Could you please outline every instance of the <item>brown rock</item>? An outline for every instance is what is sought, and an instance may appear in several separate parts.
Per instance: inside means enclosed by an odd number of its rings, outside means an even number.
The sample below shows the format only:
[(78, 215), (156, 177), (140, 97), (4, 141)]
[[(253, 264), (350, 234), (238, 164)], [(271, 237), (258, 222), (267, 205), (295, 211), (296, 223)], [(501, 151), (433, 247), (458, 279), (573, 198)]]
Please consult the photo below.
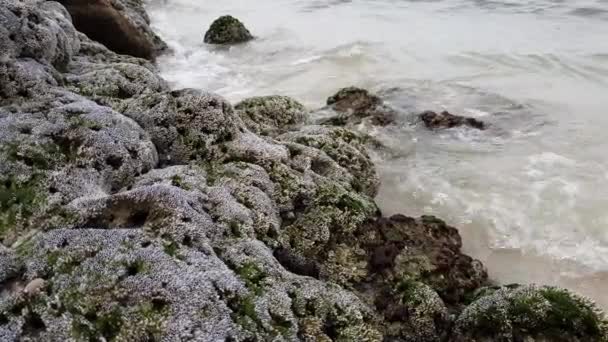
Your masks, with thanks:
[(482, 130), (486, 128), (486, 124), (479, 120), (473, 118), (455, 115), (445, 111), (438, 113), (431, 111), (426, 111), (419, 115), (419, 116), (428, 129), (440, 129), (451, 128), (461, 126), (466, 126), (477, 129)]
[(487, 280), (487, 272), (480, 262), (461, 252), (462, 242), (457, 229), (448, 225), (443, 221), (432, 216), (426, 216), (416, 219), (400, 215), (395, 215), (389, 218), (380, 218), (363, 228), (366, 236), (372, 236), (372, 238), (362, 238), (366, 250), (368, 250), (370, 271), (383, 277), (388, 276), (397, 278), (404, 274), (408, 274), (411, 279), (416, 279), (429, 285), (439, 294), (446, 303), (456, 303), (462, 301), (465, 295), (483, 285)]
[(137, 27), (115, 8), (114, 8), (109, 0), (59, 0), (60, 3), (64, 5), (72, 17), (73, 23), (76, 28), (90, 38), (101, 43), (114, 52), (147, 59), (154, 59), (154, 48), (153, 44)]
[(386, 106), (382, 100), (377, 96), (364, 89), (353, 87), (348, 87), (342, 89), (337, 93), (327, 99), (327, 105), (332, 109), (338, 113), (338, 116), (331, 117), (320, 123), (326, 125), (343, 126), (349, 124), (357, 124), (365, 120), (376, 126), (385, 126), (394, 123), (396, 114), (394, 110)]

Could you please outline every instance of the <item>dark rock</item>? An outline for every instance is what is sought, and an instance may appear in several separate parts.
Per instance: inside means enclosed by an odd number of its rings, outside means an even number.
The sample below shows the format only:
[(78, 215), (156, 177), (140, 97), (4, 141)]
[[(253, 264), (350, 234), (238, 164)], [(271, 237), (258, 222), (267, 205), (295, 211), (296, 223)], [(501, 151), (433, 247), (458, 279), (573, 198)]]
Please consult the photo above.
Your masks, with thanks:
[(358, 124), (364, 121), (369, 121), (372, 125), (381, 126), (385, 126), (394, 123), (396, 115), (395, 111), (384, 104), (383, 100), (377, 96), (364, 89), (354, 87), (342, 88), (338, 93), (327, 99), (327, 104), (330, 108), (339, 113), (339, 115), (324, 120), (320, 123), (327, 125), (344, 126), (350, 124)]
[(243, 43), (253, 39), (254, 38), (246, 27), (237, 19), (229, 15), (228, 15), (217, 18), (211, 25), (204, 37), (204, 42), (210, 44), (232, 44)]
[(300, 275), (307, 276), (319, 279), (319, 268), (316, 262), (307, 259), (295, 253), (289, 249), (280, 247), (275, 250), (273, 254), (279, 263), (288, 270), (293, 273)]
[(155, 52), (155, 48), (153, 42), (147, 37), (126, 17), (115, 8), (109, 0), (60, 0), (72, 17), (74, 26), (80, 31), (84, 33), (90, 38), (103, 44), (111, 50), (120, 54), (124, 54), (147, 59), (153, 59)]
[(395, 215), (389, 218), (380, 218), (363, 229), (376, 232), (373, 239), (365, 240), (365, 245), (370, 254), (370, 266), (373, 273), (382, 274), (388, 272), (394, 275), (405, 274), (429, 285), (439, 294), (446, 303), (457, 303), (463, 300), (466, 294), (482, 286), (487, 280), (487, 274), (482, 264), (461, 252), (462, 243), (461, 238), (456, 228), (449, 226), (443, 221), (432, 216), (425, 216), (415, 219), (401, 215)]
[(474, 118), (466, 117), (454, 115), (446, 111), (439, 113), (431, 111), (426, 111), (419, 115), (420, 119), (423, 121), (427, 128), (432, 129), (441, 129), (457, 127), (462, 126), (466, 126), (477, 129), (482, 130), (486, 128), (486, 124), (483, 122)]
[(377, 310), (384, 316), (387, 327), (386, 337), (409, 341), (439, 341), (449, 334), (450, 324), (448, 310), (458, 310), (465, 298), (487, 282), (487, 273), (482, 264), (461, 252), (462, 243), (458, 230), (431, 216), (426, 216), (416, 219), (402, 215), (395, 215), (389, 218), (379, 218), (361, 226), (356, 238), (352, 239), (351, 245), (357, 244), (366, 251), (368, 259), (369, 274), (365, 281), (355, 286), (372, 298)]

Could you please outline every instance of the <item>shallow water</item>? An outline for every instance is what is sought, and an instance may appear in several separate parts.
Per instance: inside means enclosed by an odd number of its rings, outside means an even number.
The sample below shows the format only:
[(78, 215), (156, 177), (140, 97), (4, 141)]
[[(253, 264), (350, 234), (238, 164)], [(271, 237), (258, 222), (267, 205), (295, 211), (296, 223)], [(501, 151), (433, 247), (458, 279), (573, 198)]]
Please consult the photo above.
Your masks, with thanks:
[[(176, 87), (193, 87), (217, 92), (233, 101), (252, 95), (281, 94), (293, 96), (312, 108), (323, 106), (324, 99), (343, 86), (355, 85), (372, 89), (404, 113), (399, 126), (372, 132), (395, 149), (395, 154), (375, 156), (383, 183), (378, 200), (385, 214), (401, 212), (412, 215), (435, 214), (461, 229), (466, 252), (486, 262), (492, 278), (502, 282), (537, 282), (564, 286), (590, 296), (608, 309), (608, 211), (608, 83), (608, 1), (604, 0), (495, 0), (444, 0), (428, 1), (384, 0), (276, 0), (240, 1), (150, 0), (149, 9), (153, 26), (176, 52), (159, 60), (160, 72)], [(207, 47), (201, 39), (212, 20), (226, 13), (242, 19), (257, 38), (251, 43), (230, 48)], [(414, 121), (413, 113), (427, 109), (448, 111), (478, 117), (490, 123), (492, 128), (482, 132), (459, 129), (430, 133)]]

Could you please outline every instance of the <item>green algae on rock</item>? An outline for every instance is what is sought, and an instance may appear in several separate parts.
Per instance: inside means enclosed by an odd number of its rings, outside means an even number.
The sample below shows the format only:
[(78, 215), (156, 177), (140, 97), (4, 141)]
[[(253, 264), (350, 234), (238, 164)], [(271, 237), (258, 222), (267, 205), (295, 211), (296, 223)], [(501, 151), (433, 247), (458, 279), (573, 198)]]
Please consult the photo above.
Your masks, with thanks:
[(454, 341), (469, 341), (473, 339), (481, 341), (518, 341), (522, 340), (543, 341), (608, 341), (608, 318), (590, 301), (567, 290), (546, 286), (523, 285), (517, 286), (500, 287), (489, 291), (483, 291), (476, 300), (464, 309), (456, 321)]
[(215, 20), (210, 26), (204, 37), (204, 42), (210, 44), (232, 44), (243, 43), (251, 40), (254, 38), (244, 25), (237, 19), (229, 15), (225, 15)]
[(265, 96), (248, 98), (236, 104), (234, 107), (247, 127), (254, 132), (261, 135), (275, 136), (282, 133), (299, 128), (306, 120), (306, 110), (304, 106), (295, 100), (286, 96), (273, 95), (271, 96)]

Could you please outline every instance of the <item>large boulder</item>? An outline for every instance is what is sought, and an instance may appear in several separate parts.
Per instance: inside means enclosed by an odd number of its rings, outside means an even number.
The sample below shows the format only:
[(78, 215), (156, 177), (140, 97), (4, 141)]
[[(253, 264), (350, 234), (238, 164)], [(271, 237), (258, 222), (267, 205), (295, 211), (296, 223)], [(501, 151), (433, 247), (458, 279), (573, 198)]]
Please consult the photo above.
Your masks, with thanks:
[(232, 44), (243, 43), (251, 40), (254, 38), (244, 24), (237, 19), (229, 15), (222, 16), (215, 20), (210, 26), (204, 37), (204, 42), (210, 44)]
[(103, 44), (114, 52), (147, 59), (153, 59), (157, 53), (157, 48), (149, 35), (147, 36), (135, 23), (114, 7), (112, 2), (108, 0), (60, 0), (60, 3), (64, 5), (70, 14), (74, 25), (77, 29), (85, 34), (90, 38)]

